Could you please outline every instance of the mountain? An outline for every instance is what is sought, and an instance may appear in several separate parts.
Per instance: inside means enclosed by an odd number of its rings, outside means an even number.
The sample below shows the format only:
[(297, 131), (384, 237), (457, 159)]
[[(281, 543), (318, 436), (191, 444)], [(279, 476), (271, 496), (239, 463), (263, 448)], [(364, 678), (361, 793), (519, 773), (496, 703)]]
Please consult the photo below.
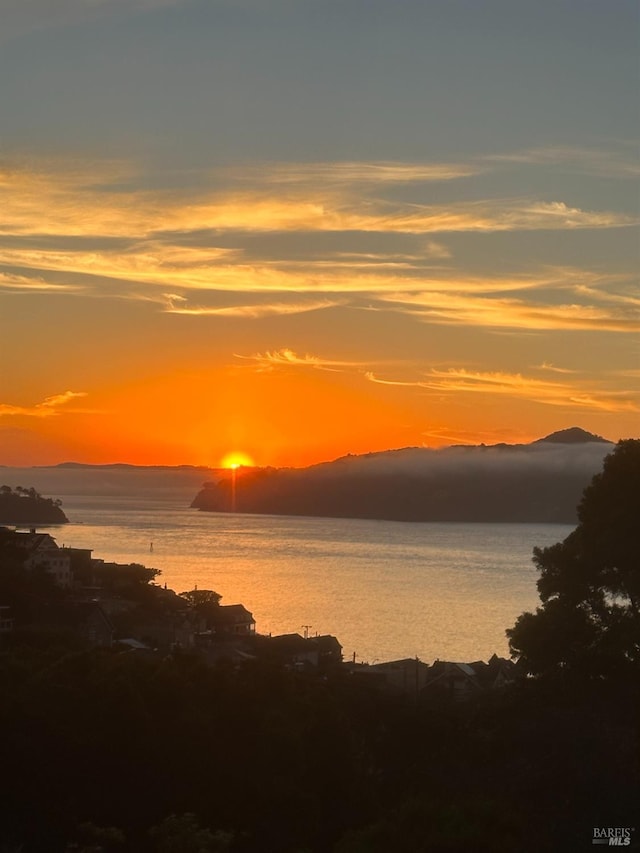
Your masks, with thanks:
[(543, 442), (561, 444), (575, 444), (592, 442), (609, 444), (608, 440), (588, 432), (578, 427), (572, 427), (570, 428), (554, 432), (547, 436), (538, 440), (534, 444)]
[(226, 472), (204, 485), (192, 503), (193, 507), (206, 511), (382, 519), (404, 521), (575, 523), (576, 507), (586, 486), (602, 466), (603, 459), (614, 445), (579, 428), (570, 428), (525, 445), (455, 446), (436, 450), (416, 447), (342, 458), (303, 469), (238, 469), (234, 474)]

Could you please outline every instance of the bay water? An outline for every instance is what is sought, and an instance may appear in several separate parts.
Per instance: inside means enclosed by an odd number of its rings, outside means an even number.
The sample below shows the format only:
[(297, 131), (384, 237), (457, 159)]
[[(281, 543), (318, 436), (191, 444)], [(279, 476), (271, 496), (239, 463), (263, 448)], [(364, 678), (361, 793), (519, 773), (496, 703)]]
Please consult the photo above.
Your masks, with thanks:
[(179, 592), (195, 588), (215, 590), (222, 595), (222, 604), (242, 603), (253, 613), (259, 633), (334, 634), (342, 644), (344, 656), (371, 663), (415, 656), (430, 664), (435, 658), (460, 661), (487, 660), (492, 654), (509, 655), (505, 631), (524, 610), (533, 610), (539, 602), (535, 585), (537, 574), (531, 560), (533, 546), (550, 545), (565, 538), (572, 528), (566, 525), (542, 524), (433, 523), (208, 513), (190, 509), (185, 494), (98, 494), (66, 494), (63, 506), (71, 524), (47, 529), (61, 545), (93, 549), (94, 557), (121, 562), (137, 562), (161, 570), (157, 581)]

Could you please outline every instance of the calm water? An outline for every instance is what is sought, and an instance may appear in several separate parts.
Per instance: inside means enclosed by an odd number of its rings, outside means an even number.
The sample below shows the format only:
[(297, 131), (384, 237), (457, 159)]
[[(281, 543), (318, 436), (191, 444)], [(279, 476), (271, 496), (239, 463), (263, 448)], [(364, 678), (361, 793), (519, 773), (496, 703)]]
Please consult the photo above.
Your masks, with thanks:
[(436, 658), (459, 660), (487, 659), (492, 653), (508, 654), (504, 632), (522, 611), (537, 606), (536, 572), (531, 562), (532, 547), (561, 541), (572, 528), (561, 525), (401, 523), (379, 521), (201, 513), (187, 508), (183, 499), (67, 496), (63, 504), (72, 524), (50, 529), (60, 545), (92, 548), (96, 557), (123, 562), (134, 561), (162, 570), (159, 580), (179, 592), (197, 587), (217, 590), (226, 604), (241, 602), (253, 612), (260, 633), (302, 632), (307, 625), (310, 633), (332, 633), (342, 642), (344, 655), (371, 662), (417, 655), (428, 663)]

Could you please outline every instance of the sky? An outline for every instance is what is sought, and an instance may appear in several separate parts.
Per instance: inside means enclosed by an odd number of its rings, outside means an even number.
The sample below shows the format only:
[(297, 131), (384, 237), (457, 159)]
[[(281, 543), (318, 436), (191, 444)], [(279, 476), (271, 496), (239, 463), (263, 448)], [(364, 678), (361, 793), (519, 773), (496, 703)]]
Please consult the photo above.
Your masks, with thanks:
[(61, 462), (218, 465), (231, 458), (260, 465), (297, 466), (389, 448), (528, 441), (575, 424), (611, 440), (640, 435), (639, 128), (639, 3), (633, 0), (106, 0), (0, 0), (0, 465), (47, 465)]

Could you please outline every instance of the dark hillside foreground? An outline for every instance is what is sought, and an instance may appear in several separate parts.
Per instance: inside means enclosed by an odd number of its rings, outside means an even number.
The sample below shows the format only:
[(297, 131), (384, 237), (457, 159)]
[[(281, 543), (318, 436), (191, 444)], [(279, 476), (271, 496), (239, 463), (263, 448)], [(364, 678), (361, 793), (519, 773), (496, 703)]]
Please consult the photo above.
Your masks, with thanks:
[[(1, 803), (4, 848), (47, 853), (86, 849), (87, 827), (116, 827), (124, 840), (107, 844), (105, 850), (148, 851), (176, 850), (293, 851), (487, 851), (588, 850), (594, 826), (633, 826), (640, 792), (637, 761), (637, 688), (527, 683), (495, 695), (460, 705), (443, 698), (413, 702), (386, 695), (337, 673), (323, 681), (263, 665), (212, 669), (189, 657), (146, 661), (131, 653), (63, 653), (54, 649), (17, 652), (2, 664), (2, 729), (12, 733), (2, 746), (2, 767), (11, 780)], [(218, 839), (201, 848), (191, 848), (185, 839), (173, 848), (161, 846), (157, 833), (171, 815), (194, 814), (197, 825)]]

